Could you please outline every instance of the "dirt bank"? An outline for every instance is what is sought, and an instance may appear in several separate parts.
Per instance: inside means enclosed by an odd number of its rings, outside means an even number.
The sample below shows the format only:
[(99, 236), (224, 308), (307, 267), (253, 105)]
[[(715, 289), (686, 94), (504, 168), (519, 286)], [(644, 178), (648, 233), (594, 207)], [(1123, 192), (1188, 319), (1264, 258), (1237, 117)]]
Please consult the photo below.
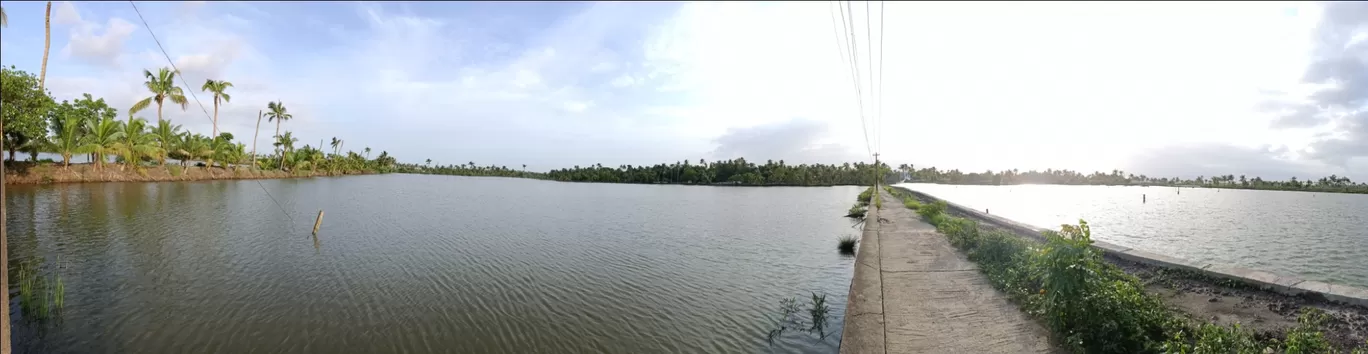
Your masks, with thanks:
[[(1267, 290), (1239, 281), (1213, 278), (1193, 272), (1127, 261), (1108, 255), (1103, 258), (1143, 281), (1148, 292), (1162, 297), (1169, 306), (1180, 311), (1193, 320), (1229, 325), (1236, 322), (1254, 331), (1259, 338), (1284, 338), (1287, 330), (1296, 325), (1299, 312), (1304, 307), (1323, 309), (1330, 318), (1321, 326), (1323, 332), (1333, 345), (1343, 350), (1363, 345), (1368, 338), (1368, 308), (1331, 302), (1319, 296), (1291, 296)], [(1006, 231), (1037, 242), (1043, 241), (1043, 237), (1017, 225), (1005, 225), (995, 220), (951, 208), (946, 212), (953, 216), (974, 220), (983, 228)], [(918, 193), (912, 194), (925, 204), (935, 200)]]
[(65, 168), (58, 164), (7, 163), (5, 169), (5, 184), (36, 184), (59, 183), (104, 182), (150, 182), (248, 179), (271, 179), (339, 175), (369, 174), (356, 171), (334, 173), (305, 171), (296, 173), (274, 170), (257, 170), (244, 167), (233, 169), (218, 167), (201, 167), (193, 166), (181, 167), (177, 165), (159, 166), (145, 166), (137, 170), (112, 164), (104, 166), (103, 170), (96, 170), (92, 164), (73, 164)]

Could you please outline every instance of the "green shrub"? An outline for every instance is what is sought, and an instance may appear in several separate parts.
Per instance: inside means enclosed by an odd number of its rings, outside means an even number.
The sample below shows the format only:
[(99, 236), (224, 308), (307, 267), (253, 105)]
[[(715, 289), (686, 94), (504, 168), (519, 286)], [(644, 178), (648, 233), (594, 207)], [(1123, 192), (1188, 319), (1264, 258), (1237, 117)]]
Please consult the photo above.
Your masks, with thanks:
[(871, 199), (874, 193), (874, 187), (870, 187), (864, 191), (857, 196), (857, 201), (863, 205), (868, 205), (871, 203)]
[(1251, 331), (1244, 329), (1238, 323), (1229, 328), (1212, 324), (1201, 324), (1196, 331), (1195, 345), (1193, 339), (1186, 336), (1183, 331), (1177, 331), (1171, 339), (1163, 344), (1163, 352), (1174, 354), (1259, 354), (1265, 352), (1266, 347), (1258, 342)]
[(855, 247), (858, 241), (856, 237), (849, 235), (838, 237), (838, 250), (843, 254), (853, 254), (855, 250)]
[(170, 175), (174, 177), (181, 176), (182, 172), (182, 168), (178, 165), (168, 165), (167, 170)]
[(856, 218), (863, 218), (866, 214), (868, 208), (857, 203), (851, 207), (848, 211), (847, 217)]
[(949, 208), (945, 201), (938, 200), (933, 203), (923, 205), (917, 209), (917, 213), (924, 218), (927, 218), (930, 223), (934, 225), (939, 225), (930, 218), (932, 219), (944, 216), (944, 212)]
[(140, 167), (136, 167), (134, 168), (137, 174), (142, 177), (147, 177), (148, 173), (146, 169)]
[(1284, 351), (1288, 354), (1309, 354), (1332, 353), (1332, 347), (1320, 329), (1321, 324), (1327, 319), (1327, 315), (1322, 311), (1314, 308), (1306, 308), (1298, 319), (1298, 325), (1287, 332)]

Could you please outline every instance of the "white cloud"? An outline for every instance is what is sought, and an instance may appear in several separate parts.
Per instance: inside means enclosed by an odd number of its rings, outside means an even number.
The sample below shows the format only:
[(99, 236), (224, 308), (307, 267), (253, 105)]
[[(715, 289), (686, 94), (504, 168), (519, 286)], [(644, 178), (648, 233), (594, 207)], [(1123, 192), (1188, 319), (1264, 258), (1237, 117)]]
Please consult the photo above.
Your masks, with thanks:
[[(1336, 146), (1312, 145), (1328, 136), (1344, 136), (1350, 123), (1322, 123), (1319, 128), (1270, 129), (1277, 112), (1290, 112), (1311, 99), (1289, 94), (1277, 105), (1264, 104), (1269, 92), (1308, 93), (1301, 70), (1311, 64), (1312, 34), (1319, 20), (1317, 5), (1272, 2), (1236, 4), (1181, 3), (887, 3), (886, 23), (880, 24), (875, 3), (872, 38), (865, 38), (864, 4), (852, 4), (865, 103), (858, 103), (848, 61), (837, 50), (832, 7), (826, 3), (600, 3), (548, 8), (547, 13), (577, 11), (547, 19), (463, 11), (402, 10), (383, 4), (354, 4), (355, 13), (313, 11), (293, 22), (275, 8), (214, 2), (176, 7), (183, 15), (156, 29), (195, 91), (206, 77), (235, 82), (234, 100), (220, 110), (228, 131), (251, 130), (256, 111), (272, 100), (283, 99), (300, 120), (286, 124), (305, 142), (334, 135), (408, 158), (454, 159), (559, 166), (565, 161), (642, 164), (712, 155), (769, 155), (788, 160), (867, 159), (865, 125), (879, 130), (868, 140), (887, 160), (970, 170), (1014, 168), (1114, 169), (1171, 147), (1225, 146), (1212, 152), (1268, 154), (1265, 145), (1286, 146), (1275, 158), (1335, 170), (1303, 160)], [(112, 101), (130, 101), (142, 96), (137, 73), (122, 72), (54, 81), (54, 90), (101, 90)], [(124, 51), (137, 68), (156, 68), (166, 61), (145, 42)], [(868, 58), (883, 59), (881, 107), (872, 104), (871, 70)], [(208, 125), (193, 102), (189, 111), (167, 110), (177, 123)], [(55, 8), (63, 21), (86, 23), (70, 4)], [(868, 50), (883, 28), (883, 53)], [(508, 135), (528, 143), (499, 149)]]

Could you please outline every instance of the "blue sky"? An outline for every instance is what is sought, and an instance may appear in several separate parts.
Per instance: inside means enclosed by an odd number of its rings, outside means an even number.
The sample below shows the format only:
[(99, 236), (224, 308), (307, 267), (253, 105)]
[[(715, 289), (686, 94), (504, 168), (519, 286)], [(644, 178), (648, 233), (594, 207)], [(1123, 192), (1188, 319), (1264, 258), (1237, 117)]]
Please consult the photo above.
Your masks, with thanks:
[[(1368, 180), (1368, 115), (1362, 113), (1368, 47), (1358, 38), (1368, 20), (1350, 3), (1327, 13), (1320, 4), (1291, 2), (1213, 3), (888, 3), (884, 19), (864, 17), (864, 3), (852, 3), (862, 79), (853, 81), (832, 26), (836, 9), (826, 2), (745, 3), (203, 2), (139, 2), (143, 14), (195, 91), (207, 77), (235, 82), (234, 100), (220, 109), (220, 127), (249, 143), (257, 111), (273, 100), (282, 100), (298, 119), (283, 126), (309, 145), (338, 136), (351, 149), (387, 150), (404, 161), (520, 165), (536, 170), (597, 163), (610, 165), (743, 157), (749, 160), (784, 159), (792, 163), (864, 160), (876, 149), (890, 162), (975, 170), (1011, 168), (1123, 169), (1156, 175), (1239, 174), (1310, 177), (1336, 173)], [(60, 100), (90, 92), (124, 109), (143, 96), (141, 71), (168, 64), (127, 2), (54, 2), (48, 86)], [(36, 73), (41, 62), (43, 2), (6, 2), (10, 23), (0, 38), (0, 62)], [(189, 110), (167, 109), (167, 117), (195, 131), (208, 132), (208, 120), (193, 100)], [(860, 110), (873, 134), (867, 148)], [(273, 135), (275, 126), (262, 122), (262, 136)], [(874, 77), (882, 78), (882, 94), (873, 93)], [(881, 55), (885, 68), (879, 76), (873, 61)]]

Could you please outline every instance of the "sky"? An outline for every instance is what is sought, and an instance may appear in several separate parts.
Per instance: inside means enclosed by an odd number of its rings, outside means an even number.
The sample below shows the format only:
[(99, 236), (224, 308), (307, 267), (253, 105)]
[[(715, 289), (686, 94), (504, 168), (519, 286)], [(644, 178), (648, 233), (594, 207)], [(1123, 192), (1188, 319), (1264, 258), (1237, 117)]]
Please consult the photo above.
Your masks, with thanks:
[[(365, 2), (137, 2), (147, 27), (128, 2), (54, 2), (47, 87), (60, 100), (90, 93), (123, 110), (146, 95), (141, 71), (166, 66), (170, 56), (205, 109), (192, 98), (188, 110), (168, 105), (165, 116), (193, 131), (208, 133), (213, 106), (199, 88), (206, 78), (233, 81), (232, 101), (220, 108), (220, 127), (250, 145), (257, 114), (270, 101), (282, 100), (296, 119), (281, 126), (310, 146), (337, 136), (349, 150), (387, 151), (403, 162), (521, 166), (535, 172), (577, 165), (642, 165), (700, 159), (784, 160), (788, 164), (869, 161), (875, 151), (888, 163), (974, 171), (1011, 169), (1121, 170), (1154, 176), (1245, 175), (1276, 179), (1337, 175), (1368, 179), (1368, 2), (1058, 2), (1054, 3), (910, 2), (849, 3), (815, 2), (579, 3)], [(42, 63), (44, 2), (5, 2), (10, 23), (0, 34), (0, 64), (36, 73)], [(262, 121), (258, 150), (269, 150), (275, 123)], [(154, 110), (137, 115), (155, 121)]]

